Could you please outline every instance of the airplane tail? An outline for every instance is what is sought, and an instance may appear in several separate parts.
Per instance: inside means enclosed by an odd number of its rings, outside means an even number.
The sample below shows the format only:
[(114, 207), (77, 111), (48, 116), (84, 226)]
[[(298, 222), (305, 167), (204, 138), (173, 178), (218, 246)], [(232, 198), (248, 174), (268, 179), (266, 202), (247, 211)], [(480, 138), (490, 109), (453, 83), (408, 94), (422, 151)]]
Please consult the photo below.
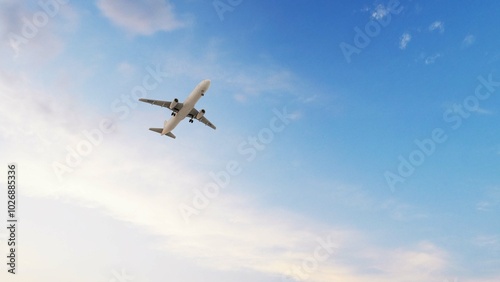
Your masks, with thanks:
[[(163, 135), (162, 132), (163, 134), (163, 128), (149, 128), (149, 130), (156, 132)], [(167, 132), (166, 134), (165, 132), (165, 135), (170, 137), (174, 139), (177, 137), (171, 132)]]
[(166, 133), (166, 135), (174, 139), (177, 137), (171, 132), (167, 132), (169, 133)]

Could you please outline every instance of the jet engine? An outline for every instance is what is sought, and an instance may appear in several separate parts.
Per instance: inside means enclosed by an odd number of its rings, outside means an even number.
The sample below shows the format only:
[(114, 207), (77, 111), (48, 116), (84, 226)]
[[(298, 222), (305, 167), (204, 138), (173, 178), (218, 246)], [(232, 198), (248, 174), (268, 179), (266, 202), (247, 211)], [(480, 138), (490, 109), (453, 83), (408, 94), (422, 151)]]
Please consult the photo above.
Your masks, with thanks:
[(173, 110), (175, 108), (179, 101), (176, 97), (171, 103), (170, 105), (170, 109)]
[(204, 115), (206, 111), (203, 109), (201, 111), (200, 110), (196, 116), (196, 120), (197, 118), (198, 120), (202, 118)]

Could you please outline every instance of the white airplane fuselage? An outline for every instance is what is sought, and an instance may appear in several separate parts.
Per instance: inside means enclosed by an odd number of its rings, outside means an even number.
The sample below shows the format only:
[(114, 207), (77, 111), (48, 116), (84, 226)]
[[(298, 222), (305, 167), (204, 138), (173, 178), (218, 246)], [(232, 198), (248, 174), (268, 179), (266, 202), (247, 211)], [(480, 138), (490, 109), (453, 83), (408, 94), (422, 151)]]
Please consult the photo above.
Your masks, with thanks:
[(169, 119), (164, 122), (164, 126), (161, 135), (164, 135), (172, 131), (191, 111), (195, 106), (199, 99), (205, 94), (208, 89), (210, 85), (210, 80), (206, 79), (199, 83), (190, 94), (183, 103), (182, 108)]

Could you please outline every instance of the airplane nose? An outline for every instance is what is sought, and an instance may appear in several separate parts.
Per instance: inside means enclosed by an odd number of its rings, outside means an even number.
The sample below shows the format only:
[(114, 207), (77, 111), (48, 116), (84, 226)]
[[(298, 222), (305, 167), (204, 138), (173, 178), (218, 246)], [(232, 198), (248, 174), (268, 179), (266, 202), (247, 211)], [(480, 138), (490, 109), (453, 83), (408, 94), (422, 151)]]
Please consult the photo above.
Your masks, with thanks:
[(203, 83), (201, 83), (204, 90), (205, 91), (207, 91), (210, 86), (211, 81), (208, 79), (206, 79), (201, 82)]

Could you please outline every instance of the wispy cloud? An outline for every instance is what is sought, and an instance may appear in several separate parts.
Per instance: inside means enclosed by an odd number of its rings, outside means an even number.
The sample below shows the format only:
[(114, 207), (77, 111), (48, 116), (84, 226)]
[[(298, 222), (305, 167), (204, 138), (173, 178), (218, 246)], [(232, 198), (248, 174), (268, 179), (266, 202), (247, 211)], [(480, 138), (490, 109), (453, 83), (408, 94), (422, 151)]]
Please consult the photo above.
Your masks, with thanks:
[(371, 9), (371, 18), (374, 19), (379, 20), (387, 16), (390, 12), (390, 10), (382, 4), (378, 4), (372, 11)]
[[(78, 14), (71, 5), (65, 4), (57, 4), (56, 12), (49, 14), (44, 10), (41, 4), (35, 5), (29, 5), (24, 1), (0, 1), (0, 51), (2, 55), (11, 53), (16, 60), (27, 60), (30, 64), (47, 61), (63, 51), (65, 44), (61, 36), (73, 31), (78, 25), (80, 19)], [(35, 25), (35, 15), (46, 19), (42, 24)]]
[(209, 76), (214, 80), (219, 81), (224, 88), (233, 94), (233, 98), (239, 102), (245, 102), (252, 97), (257, 97), (264, 94), (283, 93), (290, 95), (303, 95), (295, 91), (302, 86), (296, 76), (291, 70), (272, 64), (249, 64), (244, 67), (239, 67), (233, 63), (231, 64), (222, 64), (223, 59), (219, 57), (218, 51), (210, 51), (208, 55), (200, 58), (194, 58), (188, 54), (183, 54), (169, 55), (164, 59), (168, 75), (175, 77), (182, 77), (197, 80), (203, 79)]
[(113, 0), (98, 0), (97, 5), (104, 15), (112, 21), (116, 25), (126, 29), (128, 31), (133, 34), (150, 35), (159, 31), (171, 31), (183, 27), (185, 24), (176, 17), (172, 4), (167, 0), (151, 0), (145, 1), (123, 0), (119, 1)]
[(439, 57), (441, 57), (441, 54), (437, 53), (438, 54), (435, 54), (431, 56), (427, 56), (424, 61), (426, 65), (433, 64), (434, 64)]
[(332, 190), (331, 197), (335, 204), (336, 205), (341, 205), (345, 207), (372, 213), (383, 211), (386, 213), (390, 214), (391, 218), (398, 221), (412, 221), (425, 219), (429, 216), (417, 208), (407, 204), (398, 201), (394, 199), (386, 199), (381, 201), (371, 196), (365, 191), (358, 187), (343, 185), (341, 184), (333, 185), (329, 182), (325, 182), (318, 185), (327, 185)]
[[(2, 144), (10, 148), (5, 157), (14, 159), (23, 164), (23, 173), (31, 177), (24, 180), (23, 192), (33, 197), (54, 198), (89, 207), (95, 207), (115, 219), (133, 224), (148, 233), (162, 239), (158, 250), (182, 257), (196, 260), (201, 265), (218, 270), (233, 270), (244, 269), (277, 276), (285, 275), (314, 253), (318, 238), (327, 238), (338, 247), (330, 260), (321, 263), (315, 271), (310, 273), (310, 281), (331, 281), (332, 277), (345, 281), (386, 281), (390, 278), (414, 282), (431, 279), (431, 275), (439, 275), (446, 265), (446, 253), (430, 243), (397, 250), (377, 248), (370, 239), (356, 230), (331, 226), (303, 217), (292, 212), (263, 207), (242, 195), (222, 193), (211, 206), (203, 211), (203, 216), (189, 224), (184, 222), (177, 208), (190, 192), (206, 184), (206, 177), (197, 170), (190, 169), (191, 163), (183, 161), (182, 156), (193, 153), (190, 147), (179, 147), (175, 150), (147, 134), (130, 134), (138, 128), (132, 120), (111, 136), (106, 136), (104, 140), (63, 183), (58, 183), (49, 164), (57, 157), (65, 154), (62, 144), (73, 144), (83, 138), (78, 130), (93, 128), (96, 114), (82, 103), (54, 97), (47, 93), (24, 88), (18, 83), (5, 86), (16, 89), (22, 100), (6, 99), (4, 92), (0, 93), (0, 99), (10, 102), (0, 104), (0, 118), (12, 126), (1, 128), (0, 134), (4, 136), (10, 132), (15, 135), (4, 140)], [(341, 259), (352, 251), (359, 262), (358, 266), (346, 266)], [(362, 273), (358, 269), (368, 269), (377, 267), (380, 271), (372, 276)], [(23, 124), (27, 120), (37, 121), (22, 130), (14, 131), (19, 124)], [(128, 149), (139, 143), (148, 150), (133, 152)], [(390, 263), (385, 265), (379, 262), (382, 257), (391, 257)], [(25, 138), (28, 132), (36, 137)], [(370, 250), (371, 256), (366, 257), (366, 250)], [(39, 141), (48, 138), (48, 143)], [(22, 113), (18, 103), (22, 103)], [(139, 120), (143, 114), (138, 112)]]
[(474, 35), (470, 34), (466, 36), (462, 42), (462, 47), (465, 48), (469, 47), (474, 44), (476, 39)]
[(136, 68), (131, 64), (127, 62), (121, 62), (117, 67), (118, 72), (124, 76), (125, 77), (130, 77), (134, 74), (136, 73)]
[[(500, 187), (489, 187), (486, 192), (483, 200), (479, 201), (476, 205), (476, 209), (479, 211), (485, 212), (495, 210), (500, 204)], [(500, 155), (500, 150), (498, 152)]]
[(493, 115), (494, 113), (493, 111), (489, 110), (479, 107), (470, 112), (474, 112), (478, 114), (485, 115)]
[(435, 31), (436, 30), (440, 33), (444, 33), (445, 30), (444, 23), (440, 21), (435, 21), (429, 26), (429, 30), (431, 31)]
[(476, 209), (479, 211), (487, 211), (491, 210), (491, 206), (492, 206), (490, 202), (485, 201), (481, 201), (476, 204)]
[(401, 280), (411, 279), (409, 273), (414, 273), (423, 278), (426, 274), (416, 274), (423, 271), (429, 274), (433, 273), (437, 275), (444, 269), (449, 266), (448, 263), (448, 256), (446, 252), (429, 242), (424, 241), (419, 243), (415, 249), (409, 250), (397, 250), (393, 252), (392, 258), (393, 262), (391, 265), (391, 269), (394, 273), (398, 273)]
[(401, 36), (399, 44), (399, 48), (403, 50), (406, 49), (407, 46), (410, 41), (411, 41), (412, 37), (410, 33), (406, 32)]
[(484, 248), (492, 249), (497, 251), (500, 250), (500, 236), (498, 235), (478, 235), (473, 239), (473, 243), (477, 246)]

